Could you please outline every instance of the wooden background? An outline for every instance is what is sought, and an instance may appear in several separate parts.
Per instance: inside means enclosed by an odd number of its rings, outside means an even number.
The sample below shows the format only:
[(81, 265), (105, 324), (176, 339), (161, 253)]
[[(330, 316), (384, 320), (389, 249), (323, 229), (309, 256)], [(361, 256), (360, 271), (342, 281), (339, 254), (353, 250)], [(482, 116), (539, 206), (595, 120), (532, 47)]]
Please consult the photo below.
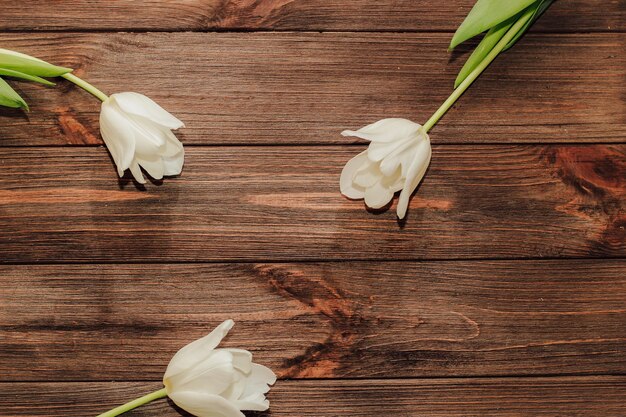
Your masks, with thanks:
[[(344, 163), (366, 145), (338, 134), (390, 115), (424, 122), (448, 94), (471, 44), (450, 55), (445, 51), (452, 32), (472, 6), (474, 0), (121, 0), (108, 2), (39, 0), (28, 3), (2, 1), (0, 44), (69, 67), (108, 93), (134, 90), (149, 95), (188, 124), (179, 134), (188, 151), (183, 175), (138, 188), (128, 176), (119, 181), (99, 134), (97, 101), (63, 81), (57, 89), (14, 83), (30, 104), (32, 112), (0, 110), (0, 416), (91, 416), (157, 387), (169, 359), (177, 349), (230, 317), (238, 323), (224, 345), (251, 349), (257, 361), (272, 367), (281, 378), (270, 394), (271, 412), (254, 415), (293, 416), (565, 416), (624, 417), (626, 413), (626, 6), (625, 0), (559, 0), (515, 48), (498, 59), (433, 131), (434, 161), (410, 208), (407, 223), (397, 224), (394, 210), (374, 214), (338, 194), (338, 177)], [(177, 416), (185, 413), (161, 400), (128, 416)]]

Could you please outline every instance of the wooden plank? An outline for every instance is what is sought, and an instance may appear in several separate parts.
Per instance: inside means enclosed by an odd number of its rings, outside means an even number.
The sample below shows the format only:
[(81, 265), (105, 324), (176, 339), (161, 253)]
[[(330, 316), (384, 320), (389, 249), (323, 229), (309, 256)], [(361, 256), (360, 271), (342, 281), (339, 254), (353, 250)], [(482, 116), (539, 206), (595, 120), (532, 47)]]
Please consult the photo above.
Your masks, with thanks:
[(9, 266), (0, 267), (0, 366), (4, 380), (89, 380), (98, 381), (159, 379), (173, 353), (185, 344), (205, 334), (221, 321), (232, 317), (238, 324), (223, 345), (253, 350), (256, 360), (271, 367), (283, 378), (386, 377), (603, 374), (620, 374), (626, 369), (626, 309), (626, 261), (622, 260), (390, 263), (372, 262), (285, 264), (216, 264)]
[[(178, 30), (210, 30), (221, 29), (270, 30), (407, 31), (453, 31), (460, 24), (476, 0), (450, 0), (443, 2), (424, 0), (308, 0), (304, 1), (284, 0), (188, 0), (183, 3), (166, 0), (126, 0), (111, 2), (93, 2), (82, 0), (65, 0), (52, 2), (40, 0), (33, 3), (26, 14), (18, 2), (3, 4), (3, 12), (0, 18), (0, 30)], [(538, 23), (536, 29), (542, 31), (614, 31), (625, 30), (626, 10), (622, 0), (570, 0), (556, 2)]]
[[(344, 144), (354, 142), (338, 134), (346, 128), (357, 128), (385, 117), (404, 117), (424, 123), (451, 92), (452, 83), (468, 52), (450, 56), (446, 51), (450, 34), (370, 33), (273, 33), (23, 34), (0, 35), (2, 47), (11, 48), (77, 69), (77, 73), (109, 93), (130, 90), (146, 93), (188, 124), (179, 134), (185, 144)], [(434, 143), (481, 143), (626, 142), (626, 53), (626, 36), (622, 34), (570, 35), (537, 35), (527, 37), (510, 52), (499, 58), (432, 133)], [(0, 109), (1, 146), (80, 144), (99, 144), (98, 101), (64, 82), (59, 90), (25, 83), (14, 83), (31, 104), (31, 113)]]
[(626, 255), (624, 202), (626, 198), (626, 145), (550, 146), (435, 146), (432, 166), (411, 203), (407, 223), (398, 225), (394, 208), (378, 214), (366, 212), (362, 201), (349, 201), (339, 194), (338, 181), (341, 169), (362, 147), (189, 147), (183, 175), (139, 190), (128, 177), (118, 182), (112, 163), (103, 148), (4, 148), (0, 150), (0, 231), (0, 259), (5, 262), (31, 262), (160, 261), (283, 260), (504, 258), (547, 257), (613, 257)]
[[(279, 381), (269, 394), (271, 412), (253, 414), (261, 416), (313, 416), (317, 417), (347, 415), (358, 417), (370, 417), (382, 412), (400, 416), (464, 417), (471, 416), (492, 416), (509, 417), (532, 416), (622, 417), (626, 411), (626, 377), (581, 377), (575, 378), (486, 379), (402, 380), (326, 381)], [(4, 414), (16, 417), (59, 416), (77, 416), (94, 415), (160, 387), (155, 383), (117, 383), (76, 383), (0, 384), (3, 394), (0, 400)], [(135, 410), (133, 416), (157, 416), (161, 417), (187, 415), (178, 409), (168, 400), (162, 399)]]

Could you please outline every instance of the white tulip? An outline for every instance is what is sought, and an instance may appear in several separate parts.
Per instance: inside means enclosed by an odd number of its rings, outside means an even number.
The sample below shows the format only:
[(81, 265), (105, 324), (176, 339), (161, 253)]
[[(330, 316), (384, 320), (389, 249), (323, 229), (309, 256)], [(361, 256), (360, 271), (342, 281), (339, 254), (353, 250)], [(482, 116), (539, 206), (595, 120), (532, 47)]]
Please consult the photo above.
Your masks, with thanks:
[(100, 116), (101, 133), (117, 167), (118, 173), (121, 177), (126, 169), (129, 169), (137, 181), (142, 184), (146, 183), (141, 171), (142, 167), (153, 179), (160, 179), (164, 176), (177, 175), (181, 172), (184, 160), (184, 151), (181, 143), (171, 131), (185, 126), (183, 123), (146, 96), (132, 92), (125, 92), (111, 95), (103, 101)]
[(340, 186), (342, 194), (351, 199), (364, 199), (367, 206), (374, 209), (382, 208), (392, 200), (395, 192), (402, 190), (399, 199), (397, 209), (397, 215), (400, 220), (405, 217), (410, 197), (421, 181), (430, 163), (432, 153), (429, 136), (422, 126), (407, 119), (395, 118), (388, 118), (366, 126), (357, 131), (343, 131), (342, 136), (355, 136), (371, 142), (367, 150), (361, 153), (349, 161), (344, 168), (341, 175)]
[(269, 368), (252, 362), (251, 352), (239, 349), (215, 349), (235, 323), (228, 319), (208, 335), (182, 348), (171, 360), (167, 368), (163, 381), (168, 396), (177, 405), (191, 414), (201, 417), (245, 417), (241, 410), (266, 411), (269, 407), (269, 402), (265, 397), (270, 385), (275, 384), (276, 376)]

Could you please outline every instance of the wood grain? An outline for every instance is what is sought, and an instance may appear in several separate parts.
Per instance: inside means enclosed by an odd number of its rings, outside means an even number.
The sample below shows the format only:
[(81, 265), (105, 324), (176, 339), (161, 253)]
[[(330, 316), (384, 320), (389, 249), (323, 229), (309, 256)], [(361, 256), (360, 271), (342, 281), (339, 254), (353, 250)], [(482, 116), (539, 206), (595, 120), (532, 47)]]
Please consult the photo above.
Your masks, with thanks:
[[(626, 411), (626, 377), (597, 377), (563, 378), (406, 380), (320, 381), (279, 381), (269, 394), (272, 409), (264, 413), (246, 413), (255, 416), (312, 416), (319, 417), (345, 415), (360, 417), (370, 417), (382, 412), (397, 416), (457, 417), (480, 416), (519, 417), (525, 416), (568, 417), (622, 417)], [(0, 384), (4, 400), (3, 415), (15, 417), (61, 416), (68, 417), (92, 415), (159, 388), (157, 383), (80, 383)], [(161, 417), (190, 416), (165, 399), (137, 409), (127, 415), (135, 417)]]
[[(31, 113), (0, 109), (0, 416), (91, 416), (156, 388), (171, 355), (182, 345), (209, 332), (218, 322), (231, 317), (238, 323), (222, 345), (252, 350), (256, 361), (274, 368), (281, 378), (270, 394), (272, 410), (255, 416), (426, 416), (433, 417), (504, 416), (623, 417), (626, 413), (626, 101), (626, 2), (622, 0), (559, 0), (515, 48), (498, 59), (433, 132), (434, 162), (412, 203), (407, 223), (397, 224), (393, 210), (367, 213), (361, 202), (347, 201), (337, 192), (339, 171), (365, 145), (342, 137), (338, 133), (391, 115), (423, 122), (449, 94), (452, 83), (472, 44), (447, 54), (448, 40), (475, 0), (189, 0), (43, 1), (3, 3), (0, 18), (0, 44), (69, 67), (107, 92), (138, 91), (149, 95), (188, 124), (179, 134), (188, 149), (184, 175), (138, 188), (128, 177), (118, 180), (98, 132), (98, 102), (64, 81), (55, 89), (12, 81), (31, 106)], [(136, 416), (186, 416), (165, 399), (128, 414)]]
[[(30, 1), (27, 14), (18, 2), (3, 4), (3, 12), (0, 16), (0, 30), (167, 30), (274, 30), (397, 31), (452, 31), (456, 29), (474, 4), (474, 0), (450, 0), (438, 2), (422, 0), (188, 0), (184, 2), (168, 0), (120, 0), (112, 2), (97, 2), (82, 0), (64, 0), (51, 2), (47, 0)], [(622, 0), (568, 0), (556, 2), (536, 25), (536, 30), (561, 32), (604, 31), (622, 31), (626, 29), (626, 8)]]
[(561, 261), (492, 261), (405, 263), (368, 262), (283, 264), (215, 264), (11, 266), (0, 267), (0, 352), (0, 367), (5, 382), (16, 380), (95, 381), (160, 379), (170, 357), (183, 345), (207, 333), (220, 322), (231, 317), (238, 323), (223, 345), (250, 349), (258, 362), (272, 367), (282, 378), (386, 377), (603, 374), (622, 374), (626, 368), (626, 309), (626, 260), (565, 260)]
[[(346, 128), (357, 128), (385, 117), (404, 117), (424, 123), (451, 92), (452, 83), (468, 52), (450, 55), (446, 51), (450, 34), (370, 33), (263, 33), (31, 34), (1, 34), (2, 47), (16, 49), (71, 68), (107, 92), (136, 91), (148, 94), (188, 125), (179, 134), (185, 144), (240, 144), (344, 144), (355, 142), (338, 134)], [(626, 36), (621, 34), (530, 35), (496, 61), (432, 133), (434, 143), (477, 143), (626, 142)], [(14, 83), (31, 105), (31, 113), (0, 109), (0, 146), (101, 144), (98, 125), (99, 103), (89, 95), (61, 81), (59, 90), (25, 83)]]
[(435, 146), (433, 161), (425, 179), (411, 203), (407, 223), (398, 224), (394, 209), (368, 214), (362, 201), (349, 201), (339, 194), (338, 181), (341, 168), (363, 147), (188, 147), (184, 175), (138, 189), (129, 178), (117, 181), (113, 165), (104, 148), (4, 148), (0, 150), (0, 231), (0, 259), (7, 263), (125, 261), (135, 262), (249, 260), (418, 259), (553, 257), (612, 257), (625, 255), (626, 145), (552, 146)]

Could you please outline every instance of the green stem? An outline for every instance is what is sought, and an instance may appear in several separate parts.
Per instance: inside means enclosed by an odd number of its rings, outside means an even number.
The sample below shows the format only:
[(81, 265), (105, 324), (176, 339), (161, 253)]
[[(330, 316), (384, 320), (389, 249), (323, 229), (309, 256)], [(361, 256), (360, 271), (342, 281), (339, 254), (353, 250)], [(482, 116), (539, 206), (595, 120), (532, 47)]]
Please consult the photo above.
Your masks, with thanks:
[(98, 417), (114, 417), (157, 399), (163, 398), (167, 396), (166, 389), (164, 388), (136, 399), (125, 404), (108, 411), (97, 416)]
[(89, 83), (76, 76), (71, 73), (67, 73), (61, 76), (61, 77), (73, 83), (79, 87), (83, 89), (99, 99), (103, 102), (108, 99), (108, 96), (98, 89)]
[(425, 124), (424, 128), (426, 132), (430, 131), (440, 119), (455, 103), (471, 85), (491, 63), (498, 55), (509, 43), (515, 36), (534, 15), (534, 9), (530, 6), (524, 13), (507, 32), (504, 36), (494, 47), (484, 59), (467, 77), (453, 92), (450, 96)]

